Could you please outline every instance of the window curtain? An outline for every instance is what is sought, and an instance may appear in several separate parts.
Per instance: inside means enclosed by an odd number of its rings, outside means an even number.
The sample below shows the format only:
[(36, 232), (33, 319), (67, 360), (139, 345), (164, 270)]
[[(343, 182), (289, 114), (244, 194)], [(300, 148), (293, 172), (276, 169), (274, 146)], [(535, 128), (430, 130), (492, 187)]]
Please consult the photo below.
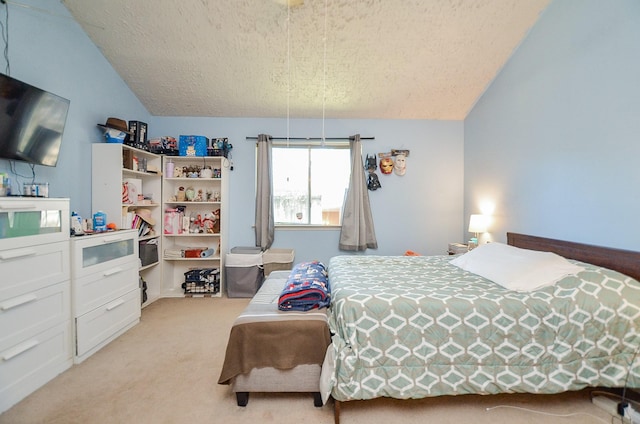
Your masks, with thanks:
[(264, 134), (259, 134), (257, 144), (258, 149), (257, 156), (257, 173), (255, 215), (255, 245), (265, 250), (271, 246), (274, 240), (274, 217), (272, 195), (272, 171), (271, 167), (272, 145), (272, 137)]
[(378, 248), (375, 232), (362, 160), (362, 148), (359, 133), (354, 136), (350, 137), (351, 171), (350, 182), (343, 210), (343, 218), (340, 235), (339, 244), (339, 249), (346, 251), (364, 251), (368, 248), (374, 249)]

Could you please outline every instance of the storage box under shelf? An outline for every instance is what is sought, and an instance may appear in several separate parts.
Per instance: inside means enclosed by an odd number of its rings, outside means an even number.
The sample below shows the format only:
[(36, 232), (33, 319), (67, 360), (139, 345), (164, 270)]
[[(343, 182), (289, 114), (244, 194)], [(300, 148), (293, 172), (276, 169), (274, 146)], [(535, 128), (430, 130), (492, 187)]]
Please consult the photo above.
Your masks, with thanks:
[(200, 269), (192, 269), (184, 273), (185, 277), (185, 281), (182, 285), (185, 296), (202, 295), (217, 295), (220, 291), (220, 272), (218, 268), (204, 268)]

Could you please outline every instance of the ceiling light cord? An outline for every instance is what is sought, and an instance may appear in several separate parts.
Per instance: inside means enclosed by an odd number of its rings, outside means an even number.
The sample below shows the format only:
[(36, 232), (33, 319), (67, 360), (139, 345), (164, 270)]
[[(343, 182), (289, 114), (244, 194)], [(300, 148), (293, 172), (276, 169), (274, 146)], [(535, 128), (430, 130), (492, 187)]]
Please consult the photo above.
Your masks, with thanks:
[(322, 145), (324, 148), (325, 136), (325, 120), (326, 98), (326, 62), (327, 40), (327, 18), (328, 4), (328, 0), (325, 0), (324, 26), (323, 45), (324, 52), (323, 53), (323, 93), (322, 116)]
[(287, 143), (287, 147), (289, 147), (290, 129), (290, 88), (291, 82), (290, 59), (290, 6), (288, 1), (287, 3), (287, 114), (286, 125)]

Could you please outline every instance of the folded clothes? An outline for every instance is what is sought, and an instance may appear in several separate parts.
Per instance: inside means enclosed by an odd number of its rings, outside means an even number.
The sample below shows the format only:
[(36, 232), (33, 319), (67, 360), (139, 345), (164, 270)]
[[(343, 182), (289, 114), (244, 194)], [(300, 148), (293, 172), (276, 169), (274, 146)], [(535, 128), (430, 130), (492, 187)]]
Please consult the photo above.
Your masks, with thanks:
[(279, 298), (278, 305), (278, 309), (284, 311), (305, 311), (316, 308), (318, 309), (330, 306), (330, 287), (328, 279), (328, 275), (325, 267), (321, 262), (315, 261), (298, 263), (292, 271)]
[(184, 258), (184, 251), (180, 249), (165, 249), (164, 252), (164, 258), (167, 259), (175, 259)]

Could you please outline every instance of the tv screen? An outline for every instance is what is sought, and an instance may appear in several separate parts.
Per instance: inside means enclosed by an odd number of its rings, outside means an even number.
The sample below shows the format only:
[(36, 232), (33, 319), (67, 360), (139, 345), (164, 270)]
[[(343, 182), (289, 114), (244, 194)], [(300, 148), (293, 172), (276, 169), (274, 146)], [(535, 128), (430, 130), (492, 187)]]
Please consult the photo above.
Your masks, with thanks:
[(56, 166), (58, 159), (62, 138), (69, 106), (69, 100), (43, 90), (0, 73), (0, 158), (23, 161), (35, 164), (50, 166)]

